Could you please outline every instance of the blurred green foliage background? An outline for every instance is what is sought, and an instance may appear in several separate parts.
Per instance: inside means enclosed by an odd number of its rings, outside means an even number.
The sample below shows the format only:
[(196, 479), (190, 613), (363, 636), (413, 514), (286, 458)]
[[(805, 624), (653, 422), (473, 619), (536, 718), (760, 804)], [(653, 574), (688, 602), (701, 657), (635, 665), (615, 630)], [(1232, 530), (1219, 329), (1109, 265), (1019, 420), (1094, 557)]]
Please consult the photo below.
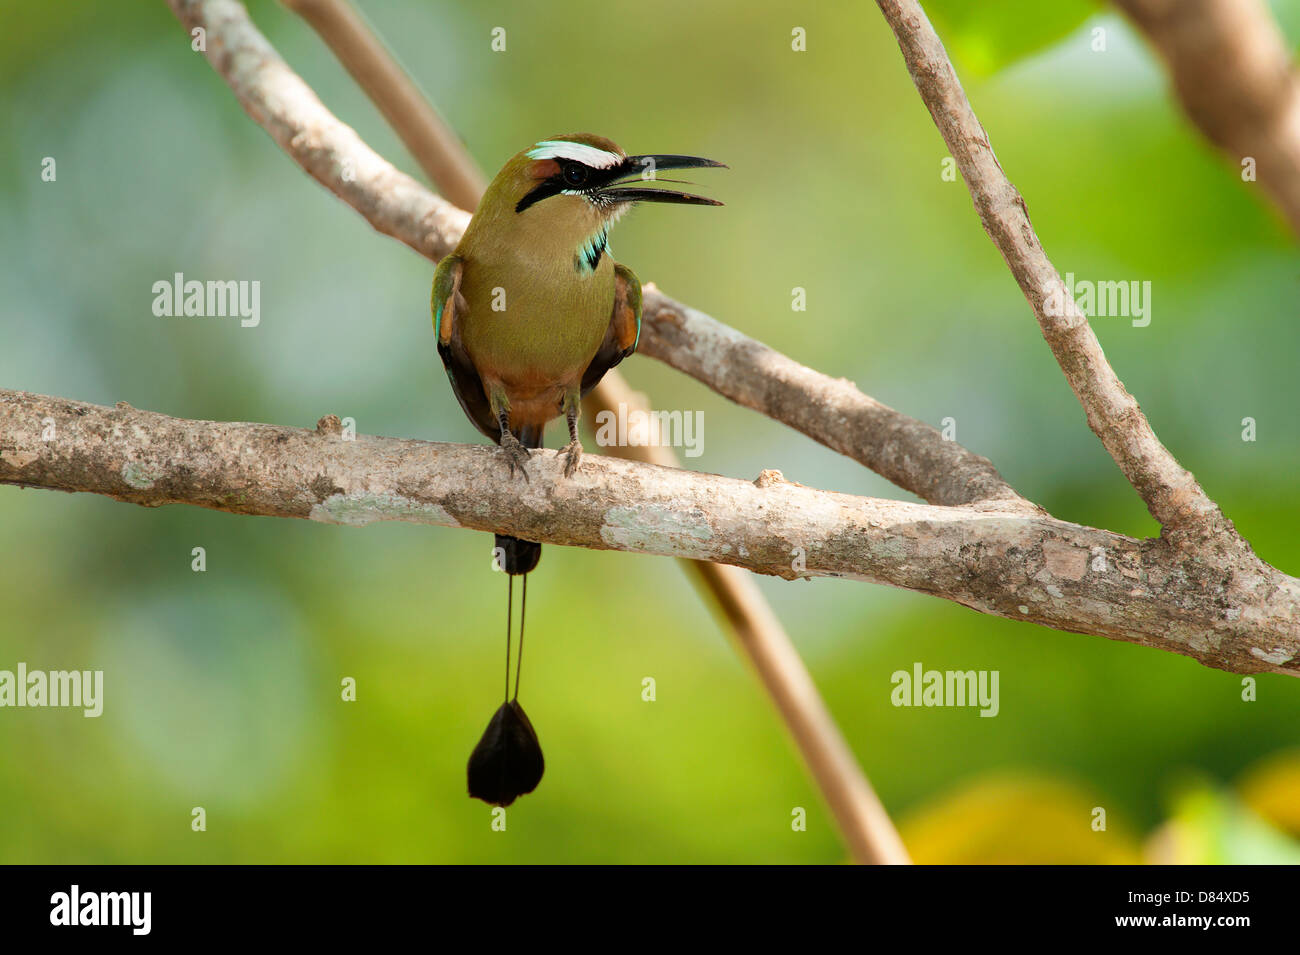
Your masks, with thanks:
[[(103, 668), (106, 712), (97, 721), (70, 710), (0, 710), (0, 862), (841, 862), (845, 856), (830, 819), (758, 684), (673, 561), (549, 546), (533, 581), (523, 698), (547, 752), (547, 778), (492, 832), (487, 807), (465, 797), (465, 760), (498, 701), (505, 580), (491, 572), (488, 535), (400, 524), (354, 529), (172, 507), (150, 511), (91, 496), (0, 488), (0, 668)], [(1146, 537), (1158, 529), (1095, 439), (960, 183), (940, 179), (944, 149), (873, 3), (701, 2), (364, 0), (360, 6), (489, 172), (529, 143), (558, 132), (597, 131), (635, 152), (687, 152), (726, 160), (731, 170), (698, 178), (725, 209), (640, 209), (615, 230), (615, 254), (648, 281), (807, 364), (933, 424), (954, 416), (960, 442), (991, 459), (1020, 491), (1064, 518)], [(0, 386), (197, 418), (311, 426), (326, 412), (355, 418), (360, 432), (448, 441), (481, 441), (456, 406), (436, 356), (427, 305), (433, 265), (381, 235), (301, 173), (242, 111), (162, 2), (6, 3), (0, 28)], [(1256, 702), (1242, 702), (1241, 678), (1157, 651), (995, 619), (932, 598), (849, 582), (761, 580), (873, 782), (923, 860), (1126, 860), (1177, 818), (1205, 828), (1251, 804), (1281, 828), (1297, 831), (1299, 685), (1262, 675)], [(1255, 187), (1205, 145), (1172, 105), (1159, 64), (1117, 15), (1088, 4), (944, 2), (930, 8), (997, 151), (1057, 266), (1082, 278), (1152, 281), (1152, 324), (1093, 320), (1109, 358), (1160, 434), (1268, 562), (1299, 573), (1297, 245)], [(704, 411), (704, 454), (689, 466), (743, 478), (770, 467), (801, 483), (871, 496), (901, 493), (861, 467), (647, 359), (631, 359), (622, 370), (661, 407)], [(329, 107), (400, 168), (416, 171), (395, 137), (308, 27), (270, 0), (254, 0), (253, 19)], [(928, 668), (1000, 670), (1001, 713), (891, 707), (889, 674), (919, 661)], [(151, 285), (180, 271), (188, 278), (260, 280), (262, 323), (154, 317)], [(1276, 5), (1293, 46), (1300, 34), (1300, 1)], [(1108, 832), (1090, 831), (1092, 806), (1107, 808)], [(792, 287), (807, 288), (808, 311), (791, 313)], [(358, 680), (358, 702), (339, 700), (344, 676)], [(190, 831), (192, 806), (207, 809), (207, 832)], [(207, 548), (207, 572), (191, 572), (192, 547)], [(791, 51), (792, 27), (807, 29), (807, 52)], [(792, 832), (791, 810), (808, 809), (808, 831)], [(507, 28), (507, 52), (490, 51), (495, 26)], [(45, 156), (57, 159), (57, 182), (40, 181)], [(644, 676), (657, 679), (657, 702), (641, 701)], [(1256, 443), (1240, 437), (1245, 416), (1259, 422)], [(1092, 28), (1107, 30), (1107, 51), (1091, 50)]]

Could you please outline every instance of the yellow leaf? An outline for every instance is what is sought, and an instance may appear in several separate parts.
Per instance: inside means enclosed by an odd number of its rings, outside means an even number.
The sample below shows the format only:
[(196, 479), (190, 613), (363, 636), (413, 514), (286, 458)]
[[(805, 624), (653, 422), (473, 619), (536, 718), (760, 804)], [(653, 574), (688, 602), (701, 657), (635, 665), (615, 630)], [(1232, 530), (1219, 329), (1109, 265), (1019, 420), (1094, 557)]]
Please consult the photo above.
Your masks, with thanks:
[(1138, 842), (1109, 812), (1105, 831), (1094, 831), (1095, 809), (1106, 807), (1083, 790), (1068, 783), (1035, 776), (999, 774), (974, 780), (955, 792), (907, 814), (900, 824), (901, 834), (916, 864), (1130, 864), (1140, 862)]

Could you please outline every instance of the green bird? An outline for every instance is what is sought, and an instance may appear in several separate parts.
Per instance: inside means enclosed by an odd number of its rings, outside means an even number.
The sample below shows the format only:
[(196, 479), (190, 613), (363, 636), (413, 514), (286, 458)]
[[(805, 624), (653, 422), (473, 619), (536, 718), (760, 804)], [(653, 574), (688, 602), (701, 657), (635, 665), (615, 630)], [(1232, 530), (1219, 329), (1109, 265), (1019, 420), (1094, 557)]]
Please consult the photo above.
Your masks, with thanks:
[[(660, 202), (714, 206), (722, 203), (692, 194), (647, 185), (661, 170), (724, 166), (712, 160), (682, 155), (628, 155), (611, 140), (591, 134), (570, 134), (539, 141), (510, 159), (490, 184), (455, 251), (438, 264), (433, 284), (431, 308), (439, 353), (460, 406), (476, 427), (501, 447), (510, 474), (529, 479), (525, 467), (532, 449), (541, 448), (546, 424), (563, 414), (569, 427), (563, 474), (573, 476), (583, 455), (578, 429), (581, 398), (638, 346), (641, 321), (641, 286), (633, 271), (611, 259), (607, 242), (614, 223), (637, 202)], [(513, 577), (530, 573), (540, 560), (541, 544), (496, 534), (497, 566), (508, 574), (506, 697), (469, 761), (469, 795), (502, 806), (537, 787), (544, 765), (535, 732), (518, 703), (519, 668), (516, 664), (514, 699), (510, 698), (510, 638)], [(527, 579), (525, 575), (519, 652), (521, 658)]]

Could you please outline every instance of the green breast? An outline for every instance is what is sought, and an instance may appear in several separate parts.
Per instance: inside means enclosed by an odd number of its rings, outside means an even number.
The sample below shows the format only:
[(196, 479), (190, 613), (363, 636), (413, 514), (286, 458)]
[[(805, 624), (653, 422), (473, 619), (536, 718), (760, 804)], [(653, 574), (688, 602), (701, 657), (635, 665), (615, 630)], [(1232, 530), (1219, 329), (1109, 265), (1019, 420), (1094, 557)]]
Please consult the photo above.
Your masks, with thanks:
[(524, 386), (538, 387), (575, 381), (587, 367), (603, 339), (610, 323), (614, 294), (614, 268), (608, 253), (602, 256), (595, 270), (578, 269), (571, 255), (531, 256), (508, 253), (492, 256), (467, 256), (460, 288), (468, 306), (461, 322), (460, 337), (479, 373)]

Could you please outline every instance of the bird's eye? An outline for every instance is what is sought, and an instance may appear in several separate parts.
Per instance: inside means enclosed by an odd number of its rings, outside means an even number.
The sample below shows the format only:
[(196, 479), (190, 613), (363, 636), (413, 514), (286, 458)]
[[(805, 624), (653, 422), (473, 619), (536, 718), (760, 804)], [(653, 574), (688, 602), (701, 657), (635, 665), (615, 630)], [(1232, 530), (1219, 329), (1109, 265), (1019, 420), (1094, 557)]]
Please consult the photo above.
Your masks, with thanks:
[(563, 169), (563, 176), (567, 184), (574, 186), (582, 186), (587, 180), (589, 171), (587, 167), (578, 163), (566, 163)]

